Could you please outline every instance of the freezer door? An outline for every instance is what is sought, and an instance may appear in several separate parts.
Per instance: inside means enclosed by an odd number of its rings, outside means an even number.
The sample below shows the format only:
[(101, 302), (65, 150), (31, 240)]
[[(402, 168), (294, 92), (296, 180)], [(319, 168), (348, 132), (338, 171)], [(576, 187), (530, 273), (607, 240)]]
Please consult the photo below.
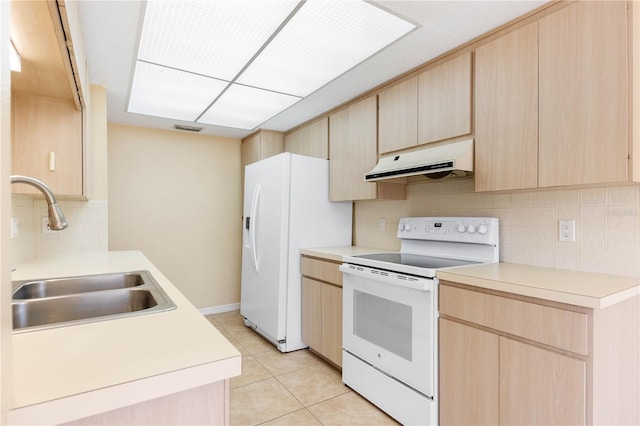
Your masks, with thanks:
[(287, 248), (289, 215), (290, 155), (281, 154), (247, 166), (245, 170), (245, 187), (242, 258), (241, 299), (241, 314), (257, 326), (259, 332), (275, 342), (285, 339), (287, 270)]

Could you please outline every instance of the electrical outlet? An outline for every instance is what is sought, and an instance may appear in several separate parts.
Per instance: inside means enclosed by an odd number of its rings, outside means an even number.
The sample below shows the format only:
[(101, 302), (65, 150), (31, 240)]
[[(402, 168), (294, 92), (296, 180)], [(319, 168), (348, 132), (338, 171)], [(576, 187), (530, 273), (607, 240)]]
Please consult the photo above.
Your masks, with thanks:
[(559, 220), (559, 240), (565, 242), (576, 242), (575, 233), (575, 220)]
[(384, 232), (386, 229), (386, 219), (382, 218), (380, 218), (379, 221), (379, 231), (380, 231)]
[(11, 239), (13, 239), (17, 238), (18, 232), (18, 219), (15, 217), (11, 217)]

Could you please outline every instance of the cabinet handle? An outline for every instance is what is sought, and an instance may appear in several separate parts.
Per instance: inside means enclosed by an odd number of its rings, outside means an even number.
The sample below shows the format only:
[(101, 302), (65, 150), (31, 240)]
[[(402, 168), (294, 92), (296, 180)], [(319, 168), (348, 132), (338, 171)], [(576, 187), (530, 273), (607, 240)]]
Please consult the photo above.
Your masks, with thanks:
[(50, 152), (49, 155), (49, 171), (54, 172), (56, 169), (56, 156), (55, 152)]

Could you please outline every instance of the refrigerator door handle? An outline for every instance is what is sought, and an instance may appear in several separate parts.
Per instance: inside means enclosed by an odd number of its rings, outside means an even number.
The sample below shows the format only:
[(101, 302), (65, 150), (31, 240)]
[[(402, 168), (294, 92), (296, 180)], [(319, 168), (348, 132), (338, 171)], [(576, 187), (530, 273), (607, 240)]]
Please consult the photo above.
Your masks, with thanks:
[(261, 188), (260, 184), (255, 186), (251, 207), (251, 217), (253, 217), (253, 224), (249, 228), (249, 236), (251, 259), (253, 268), (256, 273), (259, 271), (258, 256), (256, 244), (256, 237), (257, 213), (259, 201), (260, 200)]

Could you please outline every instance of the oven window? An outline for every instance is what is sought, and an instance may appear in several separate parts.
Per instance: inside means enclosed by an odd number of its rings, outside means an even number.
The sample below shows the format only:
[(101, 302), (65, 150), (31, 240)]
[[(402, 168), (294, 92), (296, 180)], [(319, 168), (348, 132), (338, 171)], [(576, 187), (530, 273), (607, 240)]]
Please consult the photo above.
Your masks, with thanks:
[(354, 290), (354, 334), (371, 343), (410, 361), (412, 360), (412, 307), (407, 305), (356, 290)]

